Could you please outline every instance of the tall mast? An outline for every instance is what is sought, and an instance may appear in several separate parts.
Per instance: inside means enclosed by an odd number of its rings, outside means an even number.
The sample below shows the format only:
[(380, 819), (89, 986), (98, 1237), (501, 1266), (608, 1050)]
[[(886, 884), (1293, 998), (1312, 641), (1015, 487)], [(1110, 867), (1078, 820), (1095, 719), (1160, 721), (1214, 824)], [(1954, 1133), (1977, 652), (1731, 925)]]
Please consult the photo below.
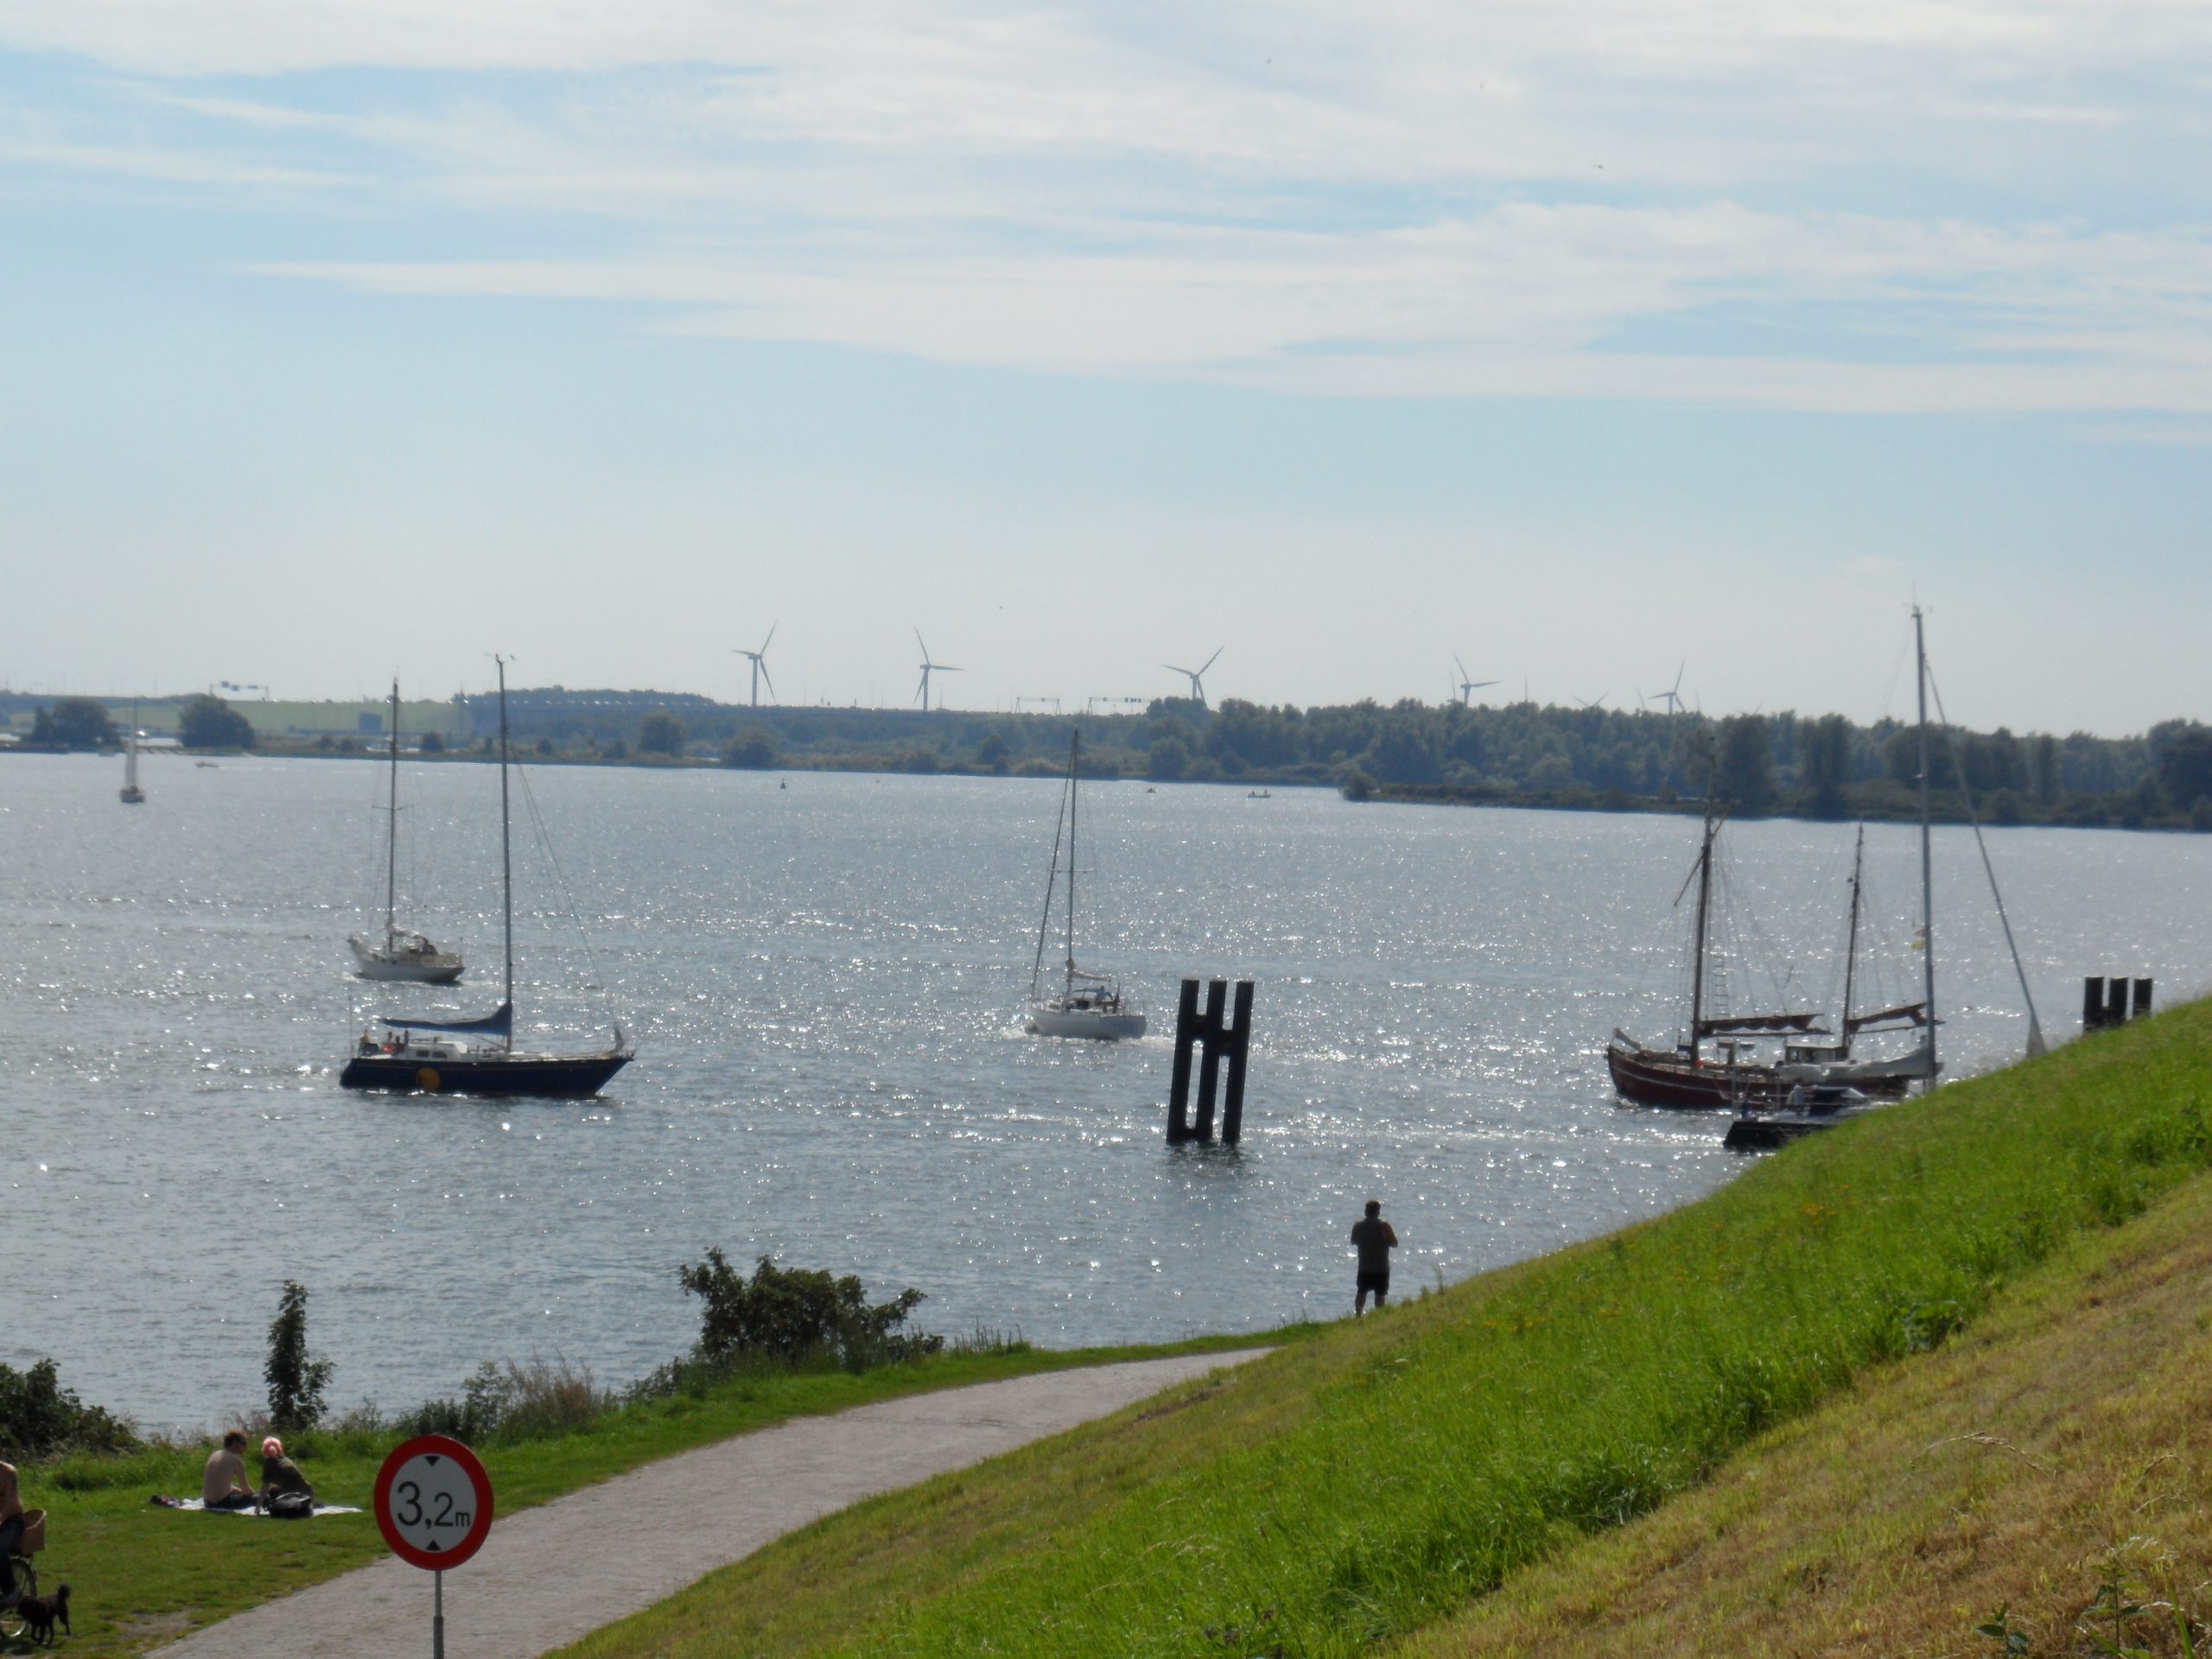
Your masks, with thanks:
[(1848, 1058), (1853, 1038), (1851, 1022), (1854, 988), (1855, 950), (1862, 901), (1864, 823), (1859, 826), (1851, 885), (1851, 903), (1847, 936), (1846, 974), (1843, 992), (1840, 1034), (1843, 1055)]
[(1066, 927), (1065, 989), (1063, 995), (1071, 995), (1077, 967), (1073, 952), (1077, 871), (1077, 810), (1079, 768), (1079, 725), (1071, 731), (1069, 783), (1069, 839), (1068, 900)]
[(396, 676), (391, 687), (389, 754), (387, 906), (387, 955), (391, 954), (396, 938), (397, 769), (398, 756), (399, 696)]
[(495, 656), (499, 674), (499, 743), (503, 879), (503, 908), (505, 960), (505, 1001), (509, 1013), (508, 1047), (512, 1047), (512, 1022), (514, 997), (509, 770), (509, 728), (503, 658)]
[(1694, 1064), (1699, 1058), (1707, 940), (1713, 845), (1716, 830), (1708, 798), (1698, 872), (1699, 884), (1693, 964), (1693, 990), (1689, 1044), (1691, 1061)]
[[(1936, 957), (1932, 931), (1932, 889), (1930, 760), (1928, 731), (1928, 673), (1924, 645), (1924, 615), (1916, 604), (1911, 609), (1915, 627), (1917, 675), (1918, 746), (1919, 752), (1923, 895), (1922, 942), (1924, 959), (1924, 1013), (1927, 1022), (1926, 1052), (1932, 1063), (1936, 1053), (1936, 1008), (1935, 985)], [(1931, 1070), (1927, 1085), (1932, 1089), (1934, 1078)]]

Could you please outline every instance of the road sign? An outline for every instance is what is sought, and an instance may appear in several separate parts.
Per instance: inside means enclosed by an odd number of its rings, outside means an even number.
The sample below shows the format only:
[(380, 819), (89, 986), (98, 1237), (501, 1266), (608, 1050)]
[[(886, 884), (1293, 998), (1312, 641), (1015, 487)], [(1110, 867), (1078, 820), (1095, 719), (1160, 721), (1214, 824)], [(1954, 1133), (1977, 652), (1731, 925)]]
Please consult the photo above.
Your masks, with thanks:
[(483, 1465), (467, 1446), (447, 1436), (433, 1434), (413, 1438), (394, 1449), (384, 1462), (374, 1488), (373, 1510), (381, 1532), (396, 1555), (418, 1567), (436, 1571), (460, 1565), (475, 1554), (488, 1534), (493, 1516), (493, 1490)]

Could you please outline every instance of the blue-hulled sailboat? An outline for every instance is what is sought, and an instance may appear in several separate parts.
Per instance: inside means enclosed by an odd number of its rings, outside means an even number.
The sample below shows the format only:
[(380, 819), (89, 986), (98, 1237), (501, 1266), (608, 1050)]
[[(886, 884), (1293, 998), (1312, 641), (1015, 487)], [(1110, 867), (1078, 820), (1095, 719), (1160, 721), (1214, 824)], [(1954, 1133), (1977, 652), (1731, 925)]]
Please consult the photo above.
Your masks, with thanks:
[(568, 1055), (522, 1052), (513, 1049), (514, 964), (508, 724), (503, 658), (499, 659), (505, 985), (504, 1001), (492, 1014), (466, 1020), (383, 1016), (384, 1037), (365, 1031), (340, 1077), (341, 1086), (357, 1089), (489, 1095), (558, 1096), (594, 1095), (635, 1055), (618, 1024), (613, 1029), (612, 1046), (592, 1054)]

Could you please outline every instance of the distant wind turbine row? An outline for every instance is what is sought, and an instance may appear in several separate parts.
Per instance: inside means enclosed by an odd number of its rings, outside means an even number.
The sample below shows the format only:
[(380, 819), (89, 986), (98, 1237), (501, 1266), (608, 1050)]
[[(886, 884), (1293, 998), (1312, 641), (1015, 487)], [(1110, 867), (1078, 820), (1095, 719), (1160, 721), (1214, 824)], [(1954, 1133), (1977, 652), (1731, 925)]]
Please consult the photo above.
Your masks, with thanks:
[[(781, 621), (775, 620), (759, 649), (734, 648), (733, 653), (747, 659), (750, 670), (749, 705), (759, 708), (760, 689), (765, 683), (772, 701), (776, 693), (765, 658)], [(913, 699), (925, 713), (932, 709), (931, 684), (934, 675), (966, 671), (959, 666), (934, 661), (918, 626), (913, 631), (922, 654), (918, 687)], [(1209, 706), (1203, 678), (1224, 653), (1225, 647), (1218, 647), (1197, 670), (1162, 663), (1162, 668), (1187, 678), (1189, 699), (1203, 708)], [(1458, 654), (1452, 655), (1457, 674), (1451, 689), (1462, 708), (1471, 706), (1472, 692), (1503, 683), (1499, 679), (1472, 680)], [(1685, 658), (1670, 689), (1647, 697), (1637, 691), (1639, 707), (1664, 702), (1670, 715), (1679, 713), (1682, 701), (1678, 692), (1688, 665)], [(1610, 693), (1591, 699), (1570, 699), (1587, 712), (1599, 709)], [(1045, 698), (1022, 698), (1016, 701), (1045, 702)], [(941, 710), (944, 706), (940, 696), (933, 706)], [(1050, 699), (1057, 709), (1058, 699)]]

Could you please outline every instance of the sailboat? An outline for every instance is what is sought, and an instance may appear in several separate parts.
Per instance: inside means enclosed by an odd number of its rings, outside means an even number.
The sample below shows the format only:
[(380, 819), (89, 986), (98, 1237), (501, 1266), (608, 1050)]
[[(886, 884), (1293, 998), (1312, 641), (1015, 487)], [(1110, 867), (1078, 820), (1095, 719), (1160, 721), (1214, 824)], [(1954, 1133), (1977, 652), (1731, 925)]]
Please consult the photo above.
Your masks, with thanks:
[(395, 677), (391, 696), (387, 855), (387, 889), (385, 925), (381, 940), (369, 941), (359, 934), (349, 935), (348, 944), (356, 959), (356, 973), (364, 979), (451, 984), (459, 979), (465, 967), (460, 953), (442, 951), (421, 931), (400, 927), (396, 922), (396, 877), (398, 810), (397, 791), (399, 766), (399, 690)]
[(147, 798), (138, 783), (138, 709), (134, 701), (130, 724), (126, 735), (124, 781), (118, 794), (121, 803), (126, 804), (143, 804)]
[(498, 658), (499, 682), (499, 752), (502, 852), (505, 993), (501, 1005), (488, 1016), (461, 1020), (384, 1016), (385, 1039), (365, 1031), (340, 1077), (341, 1087), (516, 1096), (587, 1096), (594, 1094), (635, 1055), (617, 1024), (610, 1047), (590, 1054), (566, 1055), (520, 1052), (513, 1048), (514, 991), (513, 897), (509, 770), (509, 734), (503, 658)]
[[(1028, 1001), (1028, 1029), (1033, 1034), (1109, 1040), (1141, 1038), (1147, 1028), (1147, 1015), (1127, 1004), (1111, 977), (1078, 968), (1075, 952), (1077, 846), (1080, 728), (1071, 734), (1069, 767), (1055, 841)], [(1057, 990), (1046, 990), (1043, 957), (1052, 930), (1053, 900), (1061, 886), (1060, 830), (1065, 828), (1067, 855), (1065, 878), (1065, 951), (1061, 984)]]
[[(1859, 1015), (1852, 1010), (1863, 864), (1854, 861), (1840, 1043), (1816, 1027), (1812, 1013), (1713, 1017), (1705, 1007), (1714, 847), (1723, 817), (1708, 807), (1694, 877), (1698, 883), (1688, 1038), (1671, 1050), (1656, 1050), (1616, 1029), (1605, 1055), (1617, 1093), (1639, 1104), (1684, 1108), (1731, 1108), (1757, 1110), (1832, 1104), (1840, 1097), (1901, 1099), (1916, 1081), (1930, 1086), (1942, 1069), (1936, 1054), (1926, 662), (1921, 612), (1913, 612), (1919, 668), (1919, 738), (1921, 779), (1922, 921), (1916, 944), (1922, 951), (1925, 989), (1920, 1001)], [(1910, 1053), (1889, 1058), (1853, 1060), (1852, 1040), (1867, 1031), (1909, 1028), (1919, 1031), (1922, 1041)], [(1778, 1039), (1783, 1046), (1779, 1063), (1744, 1058), (1743, 1051), (1762, 1039)], [(1709, 1039), (1723, 1058), (1715, 1061), (1702, 1051)], [(1858, 847), (1863, 861), (1863, 826)]]

